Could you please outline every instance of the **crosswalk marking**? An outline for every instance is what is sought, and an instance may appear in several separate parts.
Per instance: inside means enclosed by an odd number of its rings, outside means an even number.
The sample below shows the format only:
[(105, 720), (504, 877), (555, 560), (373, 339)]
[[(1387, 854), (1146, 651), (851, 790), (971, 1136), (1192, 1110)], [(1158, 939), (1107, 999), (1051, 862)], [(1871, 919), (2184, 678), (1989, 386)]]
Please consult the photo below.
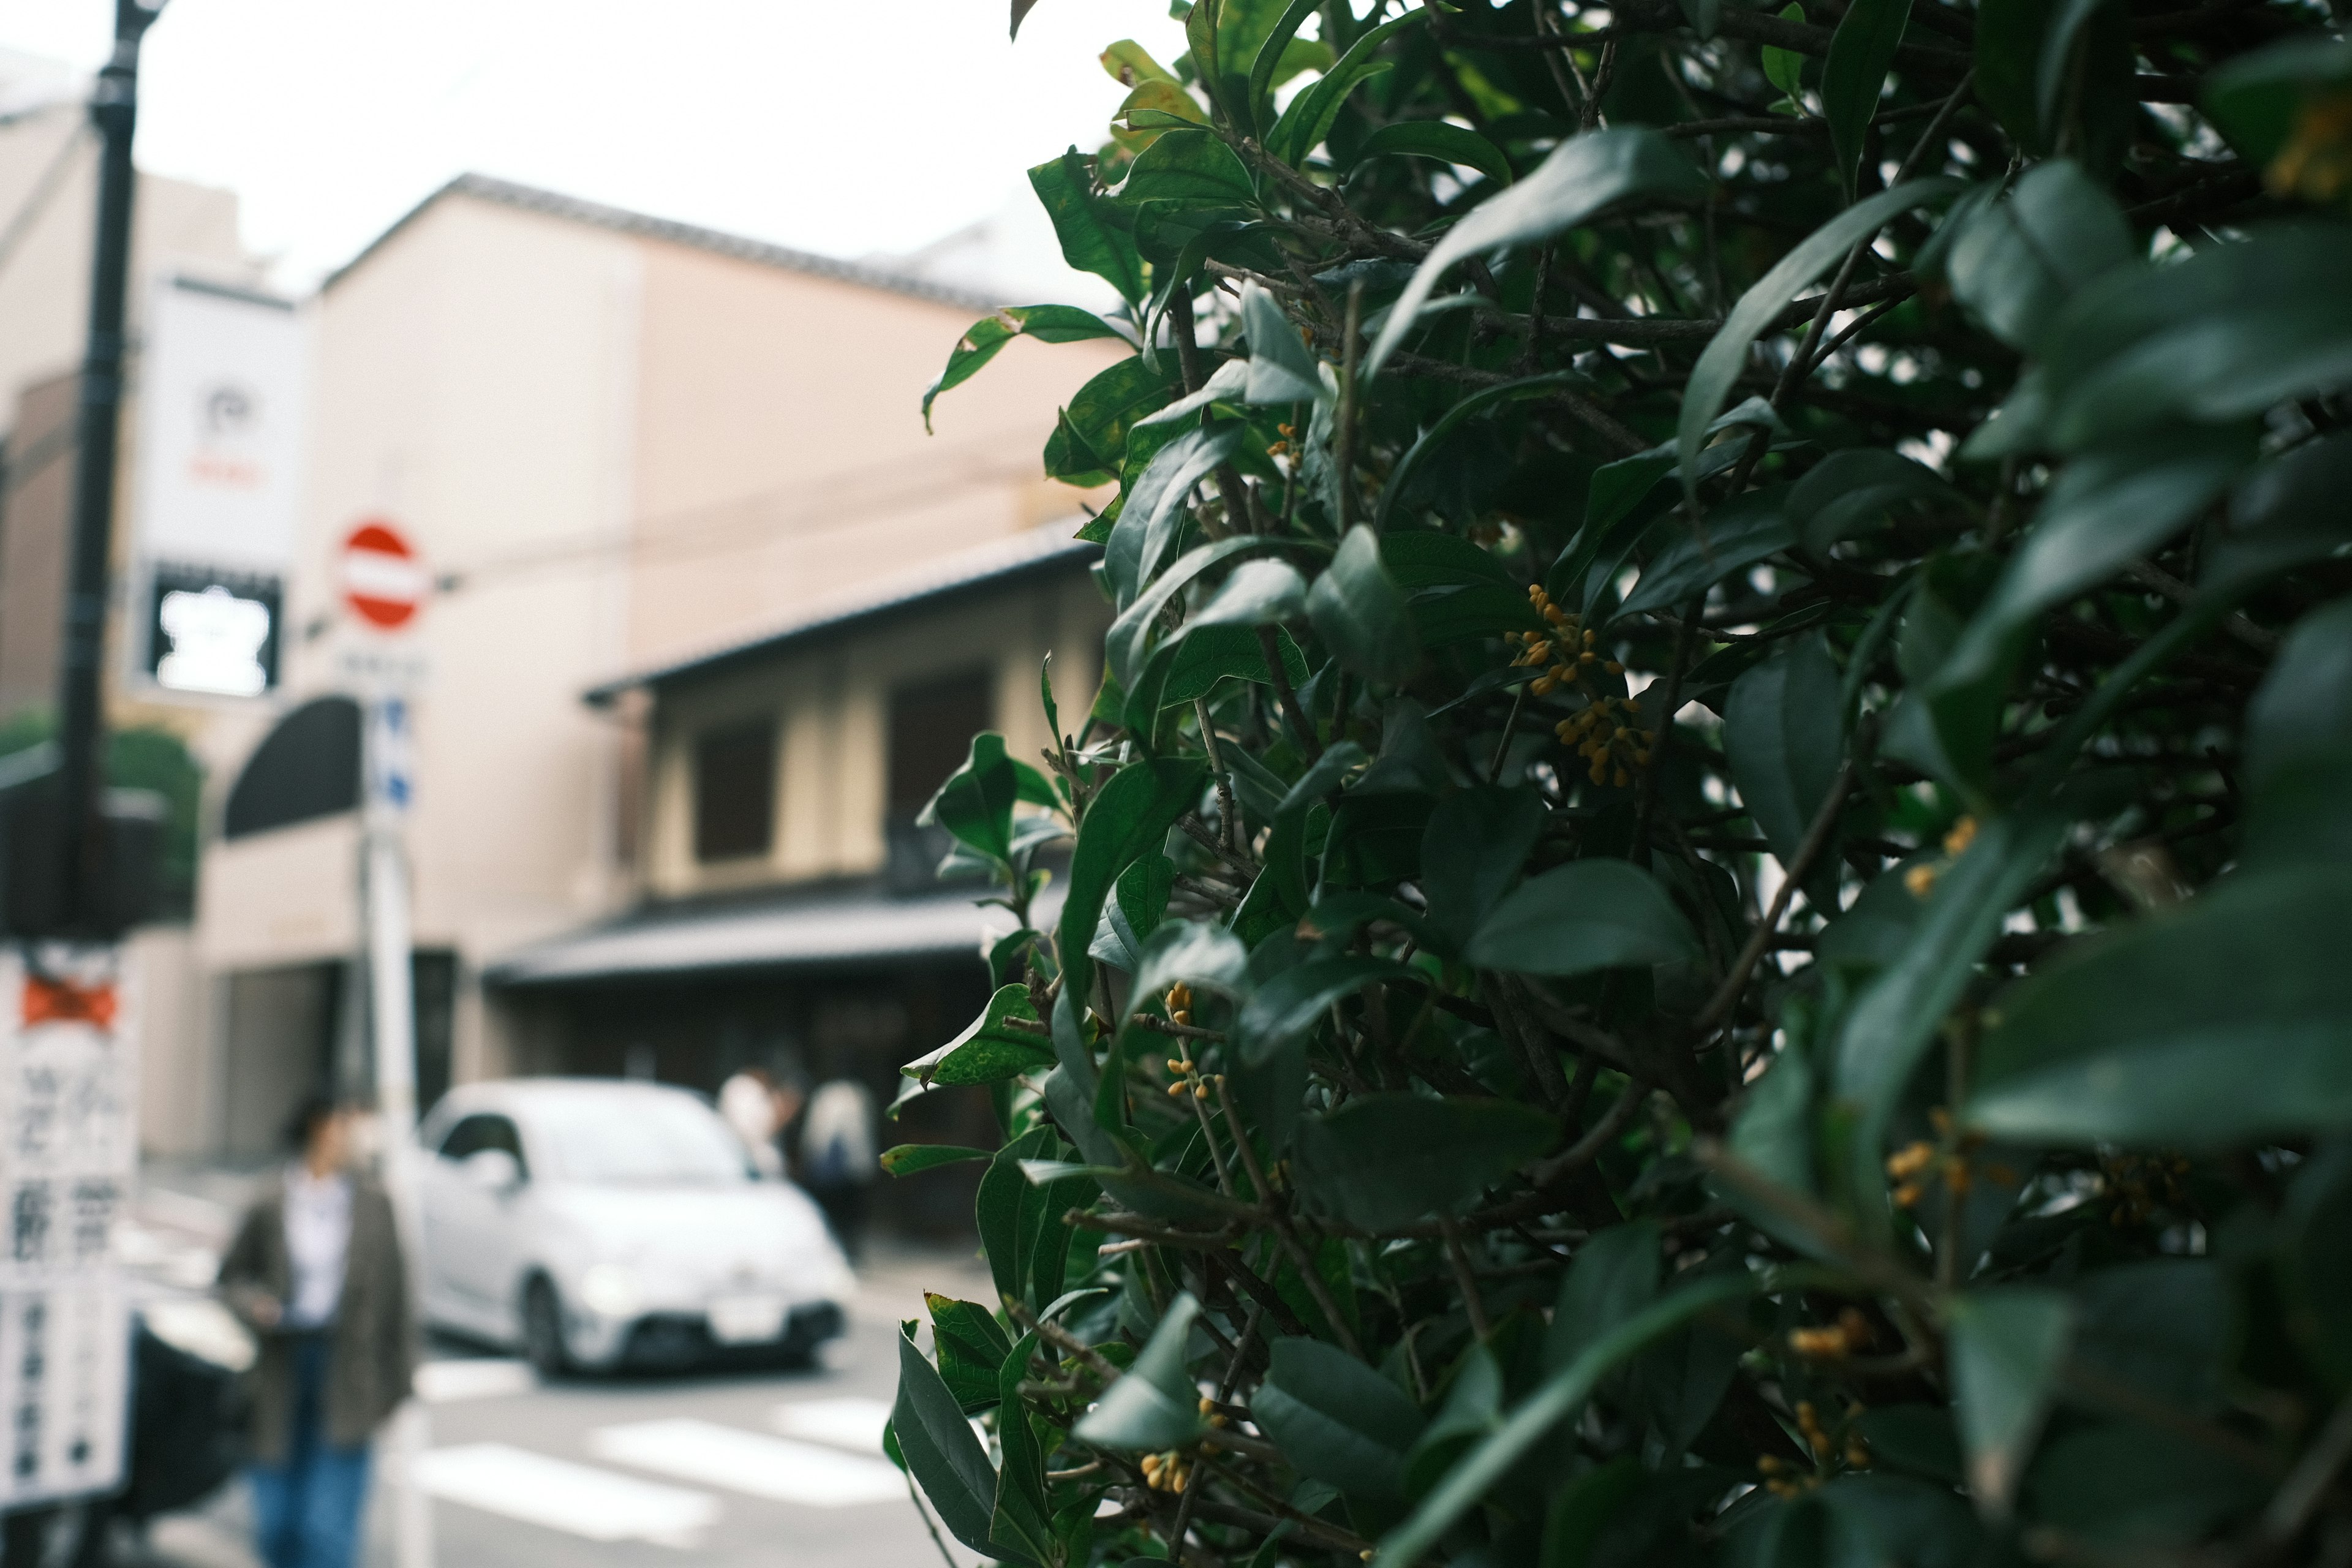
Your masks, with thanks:
[(857, 1397), (838, 1397), (799, 1401), (777, 1405), (771, 1416), (778, 1430), (789, 1436), (813, 1440), (859, 1452), (883, 1455), (883, 1432), (891, 1414), (891, 1405), (879, 1400)]
[(904, 1497), (906, 1485), (894, 1466), (823, 1447), (691, 1418), (674, 1418), (604, 1427), (589, 1434), (589, 1448), (600, 1458), (721, 1487), (774, 1501), (818, 1507), (840, 1507)]
[(504, 1358), (456, 1358), (425, 1362), (415, 1368), (415, 1384), (417, 1395), (428, 1405), (527, 1393), (537, 1387), (537, 1378), (526, 1362)]
[(601, 1542), (636, 1540), (686, 1550), (698, 1545), (700, 1534), (719, 1521), (723, 1505), (709, 1493), (654, 1483), (494, 1442), (435, 1448), (418, 1462), (416, 1480), (431, 1496)]

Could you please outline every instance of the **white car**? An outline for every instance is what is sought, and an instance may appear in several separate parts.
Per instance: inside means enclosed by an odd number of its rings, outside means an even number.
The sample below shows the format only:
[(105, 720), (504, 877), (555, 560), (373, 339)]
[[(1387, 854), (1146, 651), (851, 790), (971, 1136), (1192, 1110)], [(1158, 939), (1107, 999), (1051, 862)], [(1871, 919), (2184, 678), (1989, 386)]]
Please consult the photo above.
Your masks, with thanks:
[(724, 1354), (802, 1360), (843, 1327), (842, 1303), (855, 1282), (814, 1203), (791, 1184), (760, 1177), (740, 1140), (702, 1099), (682, 1090), (638, 1081), (528, 1078), (474, 1084), (450, 1091), (422, 1125), (423, 1293), (426, 1322), (465, 1337), (520, 1349), (541, 1372), (681, 1365)]

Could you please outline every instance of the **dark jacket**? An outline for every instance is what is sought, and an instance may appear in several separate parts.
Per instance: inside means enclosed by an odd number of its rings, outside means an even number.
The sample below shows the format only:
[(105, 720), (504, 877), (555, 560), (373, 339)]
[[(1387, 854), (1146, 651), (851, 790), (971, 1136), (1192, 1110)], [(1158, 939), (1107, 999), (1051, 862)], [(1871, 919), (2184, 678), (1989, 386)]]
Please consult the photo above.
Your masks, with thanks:
[[(381, 1186), (355, 1175), (345, 1279), (331, 1333), (331, 1352), (324, 1405), (327, 1441), (338, 1447), (359, 1447), (410, 1393), (418, 1350), (405, 1263), (391, 1205)], [(219, 1283), (223, 1300), (258, 1338), (261, 1349), (253, 1371), (252, 1458), (264, 1465), (283, 1462), (289, 1447), (293, 1394), (292, 1340), (257, 1320), (254, 1310), (257, 1297), (282, 1307), (291, 1295), (291, 1269), (285, 1237), (285, 1191), (282, 1178), (275, 1181), (249, 1210), (220, 1268)]]

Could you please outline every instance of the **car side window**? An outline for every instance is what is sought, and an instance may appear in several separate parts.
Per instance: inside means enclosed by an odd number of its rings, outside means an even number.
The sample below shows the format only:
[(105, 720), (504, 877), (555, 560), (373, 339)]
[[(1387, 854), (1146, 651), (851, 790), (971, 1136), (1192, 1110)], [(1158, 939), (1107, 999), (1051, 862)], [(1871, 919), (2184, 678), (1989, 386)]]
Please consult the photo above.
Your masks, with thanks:
[(511, 1154), (526, 1174), (527, 1167), (518, 1131), (511, 1120), (502, 1115), (478, 1113), (462, 1118), (452, 1129), (439, 1150), (441, 1157), (457, 1163), (484, 1150), (500, 1150)]

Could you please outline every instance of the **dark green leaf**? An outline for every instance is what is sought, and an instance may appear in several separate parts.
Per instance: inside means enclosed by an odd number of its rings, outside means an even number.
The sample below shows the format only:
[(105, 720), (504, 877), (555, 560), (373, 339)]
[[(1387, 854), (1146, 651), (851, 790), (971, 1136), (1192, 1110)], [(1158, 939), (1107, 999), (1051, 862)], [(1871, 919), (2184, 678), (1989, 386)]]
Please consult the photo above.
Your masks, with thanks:
[(2032, 153), (2045, 150), (2036, 103), (2037, 66), (2049, 12), (2044, 0), (1982, 0), (1978, 8), (1974, 51), (1976, 93), (2021, 148)]
[[(2245, 768), (2251, 802), (2245, 858), (2249, 863), (2290, 866), (2300, 860), (2352, 861), (2352, 598), (2309, 614), (2289, 635), (2247, 711)], [(2351, 505), (2339, 494), (2335, 506)]]
[(1960, 1432), (1966, 1447), (1971, 1489), (1981, 1504), (1997, 1510), (2005, 1508), (2023, 1470), (2053, 1396), (2071, 1331), (2072, 1309), (2062, 1292), (2016, 1285), (1971, 1292), (1954, 1300), (1949, 1313), (1949, 1367)]
[(1386, 959), (1358, 953), (1341, 953), (1312, 959), (1283, 973), (1258, 987), (1242, 1005), (1237, 1023), (1244, 1060), (1253, 1066), (1264, 1061), (1286, 1041), (1316, 1026), (1329, 1008), (1373, 982), (1420, 979), (1419, 973)]
[(1087, 163), (1073, 147), (1061, 157), (1029, 169), (1029, 182), (1054, 225), (1063, 257), (1072, 268), (1105, 279), (1131, 305), (1140, 301), (1145, 294), (1140, 264), (1131, 237), (1105, 222), (1096, 209)]
[(1937, 751), (1924, 756), (1896, 735), (1896, 753), (1946, 773), (1946, 781), (1979, 795), (1986, 786), (1995, 721), (2030, 619), (2100, 582), (2179, 531), (2228, 489), (2252, 457), (2249, 434), (2241, 429), (2162, 430), (2135, 442), (2086, 454), (2067, 466), (2049, 492), (2042, 515), (1948, 655), (1913, 697), (1934, 731)]
[(1835, 1093), (1858, 1113), (1850, 1179), (1861, 1192), (1880, 1180), (1881, 1146), (1894, 1105), (2017, 899), (2054, 850), (2065, 829), (2063, 818), (2048, 816), (2008, 816), (1982, 823), (1967, 850), (1937, 879), (1902, 955), (1857, 996), (1838, 1037), (1834, 1066)]
[(898, 1337), (899, 1384), (890, 1423), (908, 1468), (950, 1533), (975, 1551), (992, 1557), (998, 1552), (992, 1532), (997, 1477), (961, 1409), (934, 1367), (905, 1335)]
[(1241, 304), (1243, 326), (1250, 349), (1247, 400), (1258, 404), (1310, 402), (1326, 395), (1319, 363), (1271, 295), (1253, 282), (1243, 288)]
[(1039, 1127), (1008, 1142), (997, 1152), (981, 1180), (975, 1202), (976, 1224), (1000, 1300), (1019, 1301), (1026, 1297), (1028, 1258), (1024, 1252), (1024, 1206), (1031, 1197), (1032, 1184), (1022, 1169), (1023, 1162), (1045, 1156), (1059, 1145), (1051, 1127)]
[(1786, 486), (1748, 491), (1709, 512), (1703, 537), (1676, 523), (1671, 540), (1645, 567), (1620, 611), (1627, 615), (1677, 606), (1720, 580), (1795, 543), (1794, 527), (1782, 508), (1789, 493)]
[(2117, 1420), (2054, 1434), (2025, 1478), (2024, 1500), (2036, 1519), (2090, 1541), (2139, 1548), (2187, 1547), (2236, 1514), (2249, 1511), (2265, 1494), (2260, 1477), (2217, 1458), (2209, 1447), (2176, 1433)]
[(1840, 174), (1848, 191), (1852, 192), (1864, 147), (1866, 130), (1878, 107), (1881, 93), (1909, 15), (1911, 0), (1855, 0), (1836, 26), (1823, 68), (1821, 89), (1824, 117), (1829, 123)]
[(1528, 881), (1496, 905), (1467, 946), (1466, 957), (1479, 967), (1563, 977), (1605, 969), (1683, 962), (1698, 955), (1698, 942), (1687, 921), (1653, 876), (1623, 860), (1587, 859), (1565, 865)]
[(1024, 985), (1010, 983), (997, 989), (981, 1016), (953, 1040), (902, 1066), (901, 1075), (927, 1086), (981, 1084), (1011, 1078), (1054, 1062), (1050, 1046), (1043, 1033), (1016, 1028), (1008, 1019), (1041, 1025)]
[(1352, 163), (1382, 155), (1407, 155), (1435, 159), (1453, 165), (1475, 169), (1502, 184), (1509, 184), (1514, 175), (1507, 155), (1484, 135), (1441, 121), (1395, 121), (1376, 130), (1356, 149)]
[(1753, 1288), (1743, 1279), (1714, 1279), (1682, 1288), (1625, 1321), (1584, 1350), (1513, 1410), (1502, 1427), (1471, 1452), (1419, 1506), (1406, 1522), (1382, 1538), (1371, 1568), (1412, 1568), (1461, 1517), (1477, 1504), (1529, 1448), (1582, 1405), (1603, 1378), (1622, 1362), (1712, 1306), (1741, 1298)]
[(1195, 1389), (1188, 1368), (1190, 1331), (1200, 1309), (1197, 1301), (1188, 1293), (1179, 1293), (1129, 1372), (1111, 1384), (1094, 1409), (1078, 1423), (1073, 1433), (1080, 1441), (1123, 1450), (1160, 1450), (1190, 1444), (1202, 1433)]
[(1296, 166), (1322, 143), (1349, 94), (1367, 78), (1391, 68), (1393, 62), (1375, 58), (1377, 51), (1395, 34), (1425, 19), (1426, 12), (1415, 9), (1368, 30), (1355, 40), (1318, 80), (1294, 99), (1266, 135), (1265, 145), (1270, 153)]
[(1641, 198), (1690, 203), (1704, 197), (1707, 184), (1686, 154), (1650, 129), (1628, 128), (1590, 132), (1561, 142), (1531, 174), (1484, 204), (1454, 226), (1423, 260), (1392, 309), (1364, 363), (1364, 374), (1372, 376), (1399, 346), (1440, 279), (1449, 268), (1465, 258), (1504, 246), (1548, 237), (1580, 226), (1616, 203)]
[(1021, 782), (1015, 763), (1006, 755), (1003, 736), (990, 730), (973, 736), (966, 763), (943, 783), (918, 820), (944, 827), (962, 845), (992, 862), (1009, 864), (1013, 838), (1012, 808), (1021, 795)]
[(1015, 337), (1025, 335), (1048, 342), (1064, 342), (1105, 338), (1124, 339), (1121, 333), (1091, 311), (1056, 304), (1004, 308), (973, 324), (956, 345), (943, 372), (924, 394), (921, 409), (928, 431), (932, 405), (939, 395), (970, 379)]
[(1638, 1457), (1626, 1453), (1573, 1479), (1555, 1494), (1546, 1513), (1540, 1568), (1589, 1568), (1605, 1529), (1642, 1489), (1647, 1476)]
[(2048, 437), (2063, 452), (2178, 418), (2215, 423), (2249, 417), (2289, 397), (2317, 395), (2352, 383), (2352, 226), (2323, 222), (2263, 231), (2242, 243), (2211, 246), (2177, 265), (2118, 271), (2076, 298), (2052, 328), (2042, 347), (2052, 407)]
[(1601, 1229), (1580, 1247), (1562, 1282), (1544, 1345), (1544, 1365), (1552, 1372), (1561, 1370), (1652, 1305), (1657, 1297), (1662, 1267), (1661, 1235), (1654, 1222), (1641, 1221)]
[[(1306, 20), (1316, 13), (1319, 0), (1290, 0), (1260, 45), (1249, 68), (1247, 111), (1253, 131), (1261, 134), (1269, 132), (1274, 121), (1271, 95), (1284, 75), (1292, 43)], [(1327, 69), (1329, 57), (1328, 47), (1323, 50)]]
[(1819, 633), (1779, 643), (1772, 654), (1733, 684), (1725, 712), (1724, 742), (1742, 802), (1784, 867), (1792, 863), (1811, 825), (1834, 784), (1844, 748), (1841, 674), (1829, 652), (1826, 637)]
[(2328, 1130), (2352, 1124), (2352, 966), (2340, 962), (2345, 878), (2340, 865), (2290, 866), (2241, 875), (2173, 914), (2148, 920), (2051, 963), (2000, 1002), (1997, 1025), (1982, 1041), (1979, 1086), (1967, 1112), (1971, 1124), (2025, 1142), (2213, 1148), (2257, 1137)]
[(878, 1158), (883, 1170), (891, 1176), (907, 1176), (943, 1165), (992, 1158), (993, 1151), (961, 1146), (902, 1144), (885, 1151)]
[(1392, 1497), (1402, 1489), (1404, 1458), (1423, 1431), (1423, 1418), (1413, 1404), (1394, 1384), (1339, 1349), (1311, 1340), (1285, 1338), (1271, 1345), (1271, 1369), (1251, 1405), (1253, 1419), (1300, 1473), (1350, 1493), (1378, 1498)]
[(1448, 935), (1456, 951), (1469, 939), (1518, 875), (1548, 818), (1541, 796), (1532, 789), (1480, 785), (1454, 792), (1442, 798), (1430, 818), (1423, 845), (1422, 887), (1433, 924)]
[(2287, 143), (2300, 117), (2352, 79), (2352, 46), (2340, 39), (2314, 35), (2283, 38), (2272, 46), (2218, 66), (2205, 77), (2202, 105), (2209, 119), (2252, 166), (2268, 167)]
[[(1960, 181), (1938, 178), (1911, 181), (1858, 202), (1811, 233), (1744, 293), (1700, 357), (1685, 386), (1678, 423), (1677, 453), (1686, 493), (1695, 494), (1700, 443), (1748, 361), (1750, 347), (1780, 317), (1803, 288), (1900, 212), (1948, 200), (1965, 187)], [(1523, 193), (1536, 184), (1532, 178), (1515, 189)]]
[(1182, 208), (1244, 209), (1255, 205), (1255, 190), (1245, 165), (1209, 130), (1173, 130), (1166, 132), (1136, 158), (1126, 179), (1110, 198), (1131, 211), (1148, 203)]
[(1011, 1350), (1006, 1334), (988, 1310), (977, 1304), (927, 1292), (926, 1302), (932, 1322), (940, 1374), (967, 1415), (992, 1406), (998, 1401), (1000, 1372)]
[(1559, 1136), (1552, 1117), (1534, 1107), (1499, 1100), (1425, 1099), (1399, 1092), (1356, 1096), (1336, 1110), (1306, 1119), (1298, 1128), (1297, 1163), (1301, 1191), (1328, 1213), (1370, 1231), (1394, 1229), (1433, 1215), (1460, 1212), (1516, 1167), (1545, 1151)]
[(2033, 349), (2069, 299), (2109, 271), (2130, 265), (2136, 255), (2132, 237), (2116, 203), (2074, 161), (2061, 159), (2037, 165), (2020, 179), (2009, 198), (1972, 209), (1950, 247), (1945, 270), (1955, 293), (2002, 340), (2020, 349)]
[(1034, 1333), (1025, 1334), (1007, 1357), (1000, 1374), (998, 1442), (1003, 1459), (992, 1509), (992, 1533), (1001, 1553), (1041, 1564), (1053, 1563), (1056, 1543), (1050, 1522), (1043, 1453), (1018, 1391), (1038, 1342)]
[(1118, 362), (1083, 384), (1061, 416), (1054, 440), (1062, 443), (1062, 456), (1056, 457), (1053, 442), (1048, 442), (1047, 475), (1083, 486), (1106, 482), (1118, 473), (1129, 430), (1137, 418), (1166, 404), (1177, 390), (1172, 366), (1164, 362), (1156, 367), (1142, 355), (1134, 355)]
[(2232, 1286), (2223, 1264), (2210, 1258), (2158, 1258), (2103, 1269), (2085, 1278), (2076, 1291), (2079, 1322), (2073, 1354), (2077, 1364), (2111, 1384), (2201, 1415), (2221, 1405), (2233, 1342)]
[(1065, 993), (1083, 997), (1091, 991), (1092, 962), (1083, 956), (1117, 878), (1140, 855), (1157, 851), (1174, 820), (1197, 802), (1205, 774), (1199, 760), (1150, 759), (1129, 764), (1104, 784), (1087, 808), (1072, 858), (1066, 898), (1057, 928), (1057, 942), (1065, 967)]
[(1185, 553), (1149, 584), (1115, 620), (1104, 641), (1108, 674), (1123, 682), (1134, 680), (1141, 670), (1148, 640), (1170, 601), (1203, 571), (1236, 555), (1271, 548), (1275, 542), (1257, 536), (1237, 536), (1202, 545)]
[(2341, 432), (2306, 443), (2255, 468), (2241, 482), (2231, 498), (2225, 528), (2218, 531), (2201, 582), (2211, 587), (2257, 581), (2267, 574), (2327, 557), (2352, 542), (2352, 432)]
[(1307, 611), (1315, 629), (1344, 666), (1372, 679), (1396, 683), (1411, 676), (1421, 657), (1402, 594), (1381, 565), (1378, 540), (1370, 529), (1359, 524), (1342, 540), (1328, 569), (1314, 582), (1307, 594)]
[(1138, 592), (1157, 574), (1167, 553), (1176, 542), (1185, 502), (1194, 488), (1231, 458), (1244, 431), (1237, 422), (1192, 430), (1180, 434), (1161, 447), (1139, 479), (1129, 489), (1105, 552), (1105, 569), (1119, 608), (1132, 604)]
[(1837, 542), (1859, 534), (1893, 506), (1910, 501), (1947, 504), (1958, 500), (1958, 494), (1940, 476), (1914, 460), (1880, 448), (1862, 447), (1836, 451), (1807, 473), (1790, 489), (1783, 510), (1806, 548), (1822, 554)]
[[(1806, 57), (1794, 51), (1766, 46), (1760, 51), (1760, 64), (1767, 79), (1782, 93), (1792, 111), (1801, 111), (1803, 90), (1801, 77)], [(1784, 20), (1804, 22), (1805, 15), (1802, 5), (1793, 3), (1781, 9), (1779, 15)]]
[(1133, 990), (1139, 1001), (1158, 997), (1178, 981), (1234, 998), (1244, 991), (1247, 952), (1238, 938), (1222, 927), (1192, 921), (1174, 920), (1164, 922), (1145, 943)]

